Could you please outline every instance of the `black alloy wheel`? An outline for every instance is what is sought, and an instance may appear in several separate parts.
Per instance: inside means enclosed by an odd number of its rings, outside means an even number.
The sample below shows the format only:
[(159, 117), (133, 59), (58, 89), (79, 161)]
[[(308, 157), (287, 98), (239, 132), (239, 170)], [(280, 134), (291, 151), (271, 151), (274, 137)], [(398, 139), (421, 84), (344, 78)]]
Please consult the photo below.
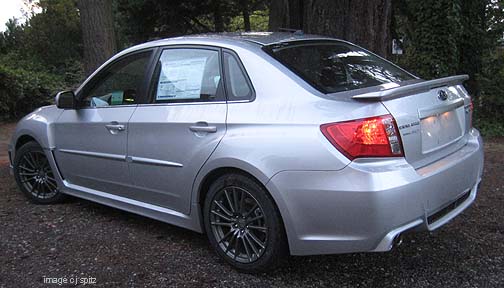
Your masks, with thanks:
[(39, 204), (49, 204), (58, 202), (64, 199), (64, 195), (59, 191), (55, 177), (45, 153), (43, 149), (35, 142), (29, 142), (20, 147), (16, 152), (14, 162), (14, 173), (17, 184), (23, 193), (33, 202)]
[(221, 189), (216, 195), (211, 205), (210, 213), (210, 223), (212, 232), (218, 243), (220, 248), (230, 257), (234, 260), (243, 263), (250, 263), (255, 261), (261, 257), (265, 250), (268, 236), (268, 231), (265, 216), (262, 208), (255, 198), (249, 192), (239, 187), (232, 186)]
[(272, 198), (264, 188), (252, 178), (241, 174), (227, 174), (217, 179), (211, 186), (205, 199), (204, 212), (204, 218), (206, 231), (211, 244), (219, 255), (234, 267), (244, 272), (255, 273), (273, 269), (287, 257), (288, 249), (283, 224), (279, 213)]

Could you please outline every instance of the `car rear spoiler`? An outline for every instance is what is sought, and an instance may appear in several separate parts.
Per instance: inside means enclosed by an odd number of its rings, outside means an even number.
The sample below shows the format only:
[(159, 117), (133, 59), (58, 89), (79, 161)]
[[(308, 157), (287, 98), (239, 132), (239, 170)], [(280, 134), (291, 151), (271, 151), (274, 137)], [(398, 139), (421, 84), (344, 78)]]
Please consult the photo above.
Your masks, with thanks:
[(430, 80), (392, 88), (379, 91), (356, 95), (351, 98), (361, 100), (374, 100), (378, 101), (385, 100), (402, 97), (416, 93), (424, 92), (434, 88), (445, 86), (450, 86), (460, 84), (469, 79), (469, 75), (457, 75), (438, 79)]

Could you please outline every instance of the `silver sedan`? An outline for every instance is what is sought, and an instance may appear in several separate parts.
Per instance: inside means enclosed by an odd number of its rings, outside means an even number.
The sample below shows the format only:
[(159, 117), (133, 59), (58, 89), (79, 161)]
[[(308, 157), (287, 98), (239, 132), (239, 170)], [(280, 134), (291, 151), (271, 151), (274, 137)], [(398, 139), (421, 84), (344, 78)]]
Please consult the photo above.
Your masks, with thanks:
[(56, 105), (39, 108), (18, 122), (9, 150), (12, 170), (21, 191), (33, 202), (41, 204), (56, 203), (69, 194), (207, 234), (216, 253), (240, 271), (255, 272), (273, 268), (289, 255), (307, 255), (390, 250), (406, 231), (435, 230), (465, 210), (475, 199), (483, 168), (482, 141), (478, 131), (472, 127), (472, 101), (462, 84), (468, 77), (463, 75), (425, 81), (364, 49), (344, 41), (319, 36), (284, 33), (238, 33), (181, 37), (145, 43), (120, 52), (97, 69), (77, 90), (57, 93)]

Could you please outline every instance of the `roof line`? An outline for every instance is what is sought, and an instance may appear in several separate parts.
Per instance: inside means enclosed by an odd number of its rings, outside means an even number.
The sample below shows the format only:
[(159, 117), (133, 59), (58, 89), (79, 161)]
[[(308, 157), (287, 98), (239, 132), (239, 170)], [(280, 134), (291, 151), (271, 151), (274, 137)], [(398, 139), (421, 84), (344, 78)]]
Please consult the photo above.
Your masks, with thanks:
[(239, 40), (252, 43), (257, 44), (260, 46), (265, 46), (265, 44), (261, 42), (250, 39), (243, 39), (245, 38), (239, 39), (238, 37), (238, 41)]

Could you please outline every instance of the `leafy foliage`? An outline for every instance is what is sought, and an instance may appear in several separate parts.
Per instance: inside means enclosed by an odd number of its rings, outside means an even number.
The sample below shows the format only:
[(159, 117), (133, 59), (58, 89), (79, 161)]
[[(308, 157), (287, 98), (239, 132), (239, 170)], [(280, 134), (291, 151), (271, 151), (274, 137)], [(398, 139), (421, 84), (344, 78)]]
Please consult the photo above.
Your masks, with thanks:
[(24, 24), (19, 24), (15, 18), (6, 23), (6, 31), (0, 34), (0, 120), (15, 119), (20, 117), (37, 107), (48, 103), (52, 100), (52, 96), (56, 91), (75, 86), (82, 78), (82, 65), (80, 61), (82, 53), (81, 36), (78, 12), (73, 0), (41, 0), (39, 4), (42, 12), (34, 15)]
[(475, 107), (475, 122), (477, 127), (482, 128), (482, 132), (493, 134), (502, 132), (502, 125), (498, 125), (504, 118), (504, 60), (504, 53), (498, 41), (502, 37), (504, 29), (504, 12), (503, 1), (491, 0), (475, 0), (471, 1), (457, 0), (398, 0), (395, 9), (395, 37), (404, 39), (405, 55), (395, 58), (401, 65), (425, 79), (429, 79), (458, 74), (468, 74), (471, 79), (464, 84), (472, 96)]
[[(269, 10), (256, 10), (251, 13), (250, 16), (251, 27), (251, 31), (268, 31), (269, 15)], [(236, 16), (231, 19), (228, 27), (228, 31), (244, 31), (244, 20), (242, 16)]]
[(25, 70), (21, 68), (13, 68), (0, 64), (0, 120), (16, 119), (33, 110), (38, 107), (45, 105), (51, 102), (50, 95), (63, 85), (62, 79), (54, 75), (43, 72), (36, 72)]
[(461, 26), (460, 19), (461, 9), (459, 1), (445, 0), (426, 0), (422, 1), (414, 0), (404, 0), (402, 7), (403, 17), (402, 22), (406, 24), (401, 32), (401, 36), (405, 39), (406, 57), (402, 61), (402, 65), (407, 67), (421, 77), (428, 79), (452, 75), (458, 71), (458, 62), (460, 53), (458, 45), (458, 40), (461, 34)]
[(126, 46), (141, 43), (153, 39), (170, 37), (191, 34), (225, 31), (229, 32), (245, 30), (244, 12), (249, 15), (251, 30), (267, 31), (267, 13), (268, 0), (196, 0), (174, 1), (136, 0), (116, 0), (116, 24), (121, 38), (119, 42)]
[[(428, 79), (463, 73), (469, 74), (471, 78), (466, 87), (473, 96), (475, 107), (475, 125), (485, 133), (503, 135), (504, 112), (504, 42), (502, 38), (504, 30), (504, 0), (394, 0), (393, 35), (403, 40), (404, 55), (394, 58), (401, 65), (423, 78)], [(33, 14), (26, 23), (22, 24), (13, 19), (6, 23), (6, 31), (0, 34), (0, 119), (19, 117), (33, 108), (47, 102), (55, 91), (74, 87), (83, 80), (82, 57), (83, 53), (79, 15), (75, 0), (39, 0), (41, 13)], [(267, 30), (270, 0), (195, 0), (173, 1), (138, 0), (113, 0), (115, 28), (119, 47), (123, 48), (153, 39), (189, 34), (222, 31)]]
[(484, 67), (480, 75), (478, 75), (478, 79), (481, 90), (479, 96), (474, 100), (475, 107), (475, 111), (477, 118), (495, 123), (501, 123), (501, 128), (504, 123), (504, 50), (498, 51), (488, 55), (484, 58), (483, 67)]

